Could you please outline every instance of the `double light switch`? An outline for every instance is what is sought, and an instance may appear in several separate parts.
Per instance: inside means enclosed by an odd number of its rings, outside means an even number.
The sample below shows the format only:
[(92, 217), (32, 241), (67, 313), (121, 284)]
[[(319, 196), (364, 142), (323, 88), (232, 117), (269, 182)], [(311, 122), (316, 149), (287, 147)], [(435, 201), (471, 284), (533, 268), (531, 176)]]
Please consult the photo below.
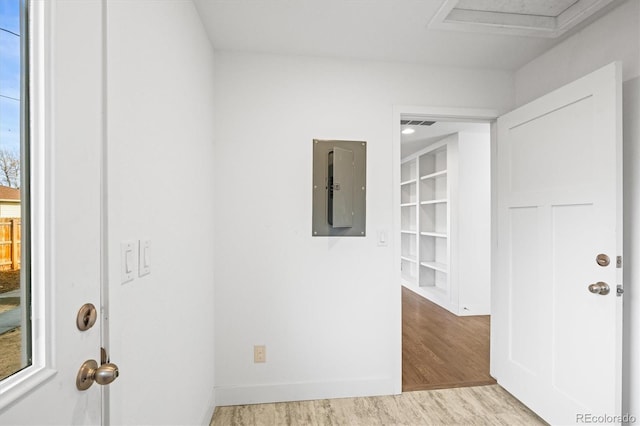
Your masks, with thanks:
[(121, 242), (121, 281), (123, 284), (131, 281), (135, 278), (136, 274), (140, 277), (144, 276), (150, 273), (150, 240), (141, 240), (137, 241), (125, 241)]

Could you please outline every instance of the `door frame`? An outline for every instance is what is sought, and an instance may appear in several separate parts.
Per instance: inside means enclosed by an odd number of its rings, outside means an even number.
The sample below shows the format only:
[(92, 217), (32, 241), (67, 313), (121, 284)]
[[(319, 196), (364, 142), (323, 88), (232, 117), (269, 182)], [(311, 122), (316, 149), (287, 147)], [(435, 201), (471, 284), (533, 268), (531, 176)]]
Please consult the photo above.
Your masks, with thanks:
[(467, 108), (394, 105), (393, 109), (392, 142), (392, 174), (393, 232), (392, 245), (395, 277), (398, 284), (397, 299), (395, 305), (396, 323), (400, 328), (398, 333), (399, 339), (395, 362), (396, 368), (396, 377), (394, 381), (396, 385), (395, 394), (402, 394), (402, 300), (401, 296), (402, 282), (401, 270), (396, 266), (400, 263), (401, 243), (399, 238), (401, 227), (401, 193), (400, 189), (401, 177), (401, 126), (400, 121), (402, 115), (420, 116), (433, 121), (485, 122), (490, 124), (491, 215), (491, 276), (493, 276), (497, 235), (495, 223), (497, 219), (497, 161), (497, 128), (496, 123), (499, 116), (503, 114), (508, 110)]

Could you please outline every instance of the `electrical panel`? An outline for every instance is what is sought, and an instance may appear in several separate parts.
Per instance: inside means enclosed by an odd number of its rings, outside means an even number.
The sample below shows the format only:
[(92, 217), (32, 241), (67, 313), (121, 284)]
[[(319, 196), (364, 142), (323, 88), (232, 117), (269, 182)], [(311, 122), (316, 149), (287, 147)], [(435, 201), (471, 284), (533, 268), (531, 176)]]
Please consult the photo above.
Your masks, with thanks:
[(366, 141), (313, 140), (313, 199), (312, 236), (366, 236)]

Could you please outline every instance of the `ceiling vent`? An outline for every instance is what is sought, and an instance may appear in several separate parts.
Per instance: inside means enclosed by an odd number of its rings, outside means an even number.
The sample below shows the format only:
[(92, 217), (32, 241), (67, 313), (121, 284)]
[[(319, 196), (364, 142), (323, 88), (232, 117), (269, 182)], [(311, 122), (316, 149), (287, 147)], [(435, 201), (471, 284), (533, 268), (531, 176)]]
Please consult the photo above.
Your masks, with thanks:
[(436, 121), (418, 120), (401, 120), (401, 125), (416, 125), (429, 126), (433, 125)]
[(481, 32), (527, 36), (550, 37), (557, 37), (564, 33), (614, 1), (613, 0), (463, 0), (446, 0), (429, 24), (429, 28), (474, 32)]

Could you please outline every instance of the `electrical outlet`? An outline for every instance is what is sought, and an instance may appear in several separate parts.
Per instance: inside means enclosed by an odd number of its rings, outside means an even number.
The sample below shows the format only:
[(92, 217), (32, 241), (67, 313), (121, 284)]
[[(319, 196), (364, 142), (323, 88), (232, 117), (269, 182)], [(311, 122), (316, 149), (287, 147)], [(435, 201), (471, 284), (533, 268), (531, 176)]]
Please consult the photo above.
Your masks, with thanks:
[(254, 348), (254, 363), (265, 363), (266, 361), (266, 346), (264, 345), (255, 345)]

